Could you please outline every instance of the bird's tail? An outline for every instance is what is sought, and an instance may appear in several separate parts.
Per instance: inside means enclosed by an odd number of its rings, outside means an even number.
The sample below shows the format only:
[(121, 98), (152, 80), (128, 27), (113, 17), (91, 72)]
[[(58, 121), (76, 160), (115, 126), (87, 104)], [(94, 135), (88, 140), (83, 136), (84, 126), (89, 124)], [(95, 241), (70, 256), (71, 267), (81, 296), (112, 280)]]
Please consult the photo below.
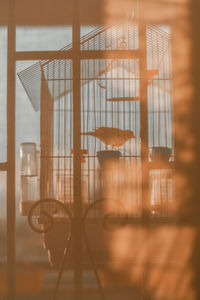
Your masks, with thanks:
[(87, 135), (85, 136), (89, 135), (93, 135), (95, 133), (91, 132), (84, 132), (86, 133), (81, 133), (81, 135)]

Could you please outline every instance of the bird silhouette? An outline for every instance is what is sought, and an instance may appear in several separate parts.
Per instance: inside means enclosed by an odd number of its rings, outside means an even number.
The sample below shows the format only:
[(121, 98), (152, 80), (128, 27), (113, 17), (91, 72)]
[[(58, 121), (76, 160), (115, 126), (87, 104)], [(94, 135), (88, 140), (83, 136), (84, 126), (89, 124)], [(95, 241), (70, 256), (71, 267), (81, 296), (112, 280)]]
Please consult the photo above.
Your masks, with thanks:
[(138, 95), (139, 96), (129, 97), (119, 97), (107, 98), (106, 101), (111, 102), (121, 102), (130, 101), (128, 102), (132, 101), (135, 101), (140, 100), (140, 96)]
[(135, 136), (131, 130), (123, 130), (118, 128), (108, 127), (100, 127), (91, 132), (81, 133), (83, 135), (89, 136), (93, 136), (99, 139), (106, 144), (106, 149), (107, 149), (109, 144), (112, 148), (115, 147), (119, 147), (132, 138), (135, 138)]

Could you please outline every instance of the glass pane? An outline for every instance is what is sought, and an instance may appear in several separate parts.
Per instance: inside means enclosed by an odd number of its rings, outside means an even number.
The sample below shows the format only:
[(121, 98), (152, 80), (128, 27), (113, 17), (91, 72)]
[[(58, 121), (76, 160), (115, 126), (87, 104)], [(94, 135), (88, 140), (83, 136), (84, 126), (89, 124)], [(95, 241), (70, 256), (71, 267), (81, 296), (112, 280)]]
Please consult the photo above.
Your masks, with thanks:
[(52, 26), (47, 27), (43, 26), (31, 27), (25, 26), (27, 27), (17, 27), (16, 30), (16, 50), (19, 51), (37, 51), (58, 50), (64, 47), (69, 43), (72, 41), (72, 28), (69, 26), (58, 26), (50, 27)]
[(7, 94), (7, 28), (5, 27), (0, 26), (0, 55), (1, 59), (0, 70), (0, 79), (1, 77), (0, 84), (0, 135), (1, 136), (0, 143), (0, 162), (2, 161), (6, 161), (7, 155), (6, 151), (7, 143), (7, 114), (6, 110), (7, 108), (6, 100)]
[[(139, 72), (138, 63), (132, 59), (128, 60), (112, 59), (97, 60), (85, 60), (81, 61), (81, 127), (82, 136), (83, 162), (82, 166), (84, 191), (89, 203), (106, 196), (115, 199), (121, 199), (124, 205), (128, 204), (128, 213), (139, 216), (141, 207), (140, 182), (140, 104), (138, 96), (139, 91)], [(111, 166), (116, 170), (112, 172), (118, 173), (118, 179), (109, 179), (112, 173), (110, 169), (108, 173), (104, 168), (112, 155), (117, 161), (120, 157), (121, 166), (118, 166), (118, 172), (115, 165)], [(123, 178), (126, 171), (130, 173), (127, 179), (126, 192), (126, 201), (124, 198), (124, 183)], [(135, 168), (135, 174), (138, 174), (137, 179), (132, 169)], [(109, 193), (107, 189), (109, 185)], [(125, 169), (129, 166), (129, 169)]]
[[(40, 111), (35, 111), (34, 107), (31, 102), (22, 85), (18, 76), (16, 76), (16, 202), (17, 200), (16, 238), (17, 242), (16, 247), (17, 273), (18, 279), (17, 288), (17, 295), (26, 297), (32, 294), (36, 294), (43, 289), (43, 279), (45, 267), (41, 268), (38, 264), (47, 262), (47, 256), (44, 250), (39, 236), (31, 230), (27, 221), (27, 217), (19, 215), (27, 215), (27, 213), (22, 213), (25, 209), (21, 203), (21, 199), (28, 198), (29, 202), (39, 199), (37, 194), (39, 183), (37, 180), (37, 166), (35, 161), (36, 157), (32, 154), (26, 153), (26, 162), (29, 163), (30, 158), (34, 157), (34, 172), (28, 172), (31, 176), (26, 176), (25, 171), (21, 177), (20, 175), (22, 166), (21, 161), (24, 157), (20, 159), (20, 147), (33, 144), (36, 155), (36, 150), (40, 150)], [(20, 61), (16, 63), (16, 73), (18, 74), (21, 70), (26, 69), (35, 64), (35, 61), (30, 61), (22, 62)], [(25, 279), (28, 284), (24, 287), (22, 283)], [(23, 163), (23, 170), (28, 169), (25, 168)], [(31, 267), (34, 262), (35, 267)], [(38, 99), (38, 103), (40, 103), (40, 99)], [(35, 284), (34, 282), (34, 278), (36, 278)]]
[(1, 238), (0, 249), (0, 255), (1, 259), (3, 256), (5, 260), (5, 258), (6, 240), (5, 236), (6, 232), (5, 228), (6, 214), (6, 172), (0, 172), (0, 183), (1, 197), (0, 202), (1, 200), (0, 218), (1, 224), (0, 229), (2, 233), (0, 235), (2, 239)]
[(0, 190), (1, 194), (0, 201), (0, 278), (1, 282), (0, 289), (0, 297), (5, 296), (6, 290), (6, 240), (6, 231), (7, 233), (6, 226), (6, 194), (6, 188), (7, 182), (6, 177), (6, 172), (0, 172)]
[(148, 71), (147, 75), (148, 85), (147, 89), (148, 97), (148, 115), (149, 127), (148, 131), (149, 139), (149, 147), (167, 147), (172, 150), (173, 146), (172, 125), (172, 117), (173, 113), (172, 108), (172, 81), (171, 58), (172, 55), (171, 50), (171, 41), (170, 26), (153, 26), (151, 25), (147, 27), (147, 67)]
[(134, 23), (129, 24), (125, 22), (125, 24), (121, 24), (105, 25), (93, 27), (81, 26), (81, 50), (133, 50), (138, 49), (138, 26)]

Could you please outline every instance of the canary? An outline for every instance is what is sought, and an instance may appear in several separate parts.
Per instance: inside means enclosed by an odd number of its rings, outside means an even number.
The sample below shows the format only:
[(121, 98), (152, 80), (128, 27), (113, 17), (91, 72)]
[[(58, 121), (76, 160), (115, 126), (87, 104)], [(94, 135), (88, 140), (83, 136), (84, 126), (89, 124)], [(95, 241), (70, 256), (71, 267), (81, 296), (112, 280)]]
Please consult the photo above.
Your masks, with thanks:
[(135, 136), (131, 130), (122, 130), (118, 128), (108, 127), (102, 127), (95, 129), (96, 130), (90, 132), (82, 133), (80, 134), (88, 136), (89, 135), (97, 138), (101, 140), (106, 146), (106, 150), (109, 144), (112, 148), (115, 147), (119, 147), (132, 138), (135, 138)]
[(140, 96), (138, 95), (139, 96), (131, 97), (119, 97), (107, 98), (106, 101), (111, 102), (120, 102), (131, 101), (135, 101), (140, 100)]

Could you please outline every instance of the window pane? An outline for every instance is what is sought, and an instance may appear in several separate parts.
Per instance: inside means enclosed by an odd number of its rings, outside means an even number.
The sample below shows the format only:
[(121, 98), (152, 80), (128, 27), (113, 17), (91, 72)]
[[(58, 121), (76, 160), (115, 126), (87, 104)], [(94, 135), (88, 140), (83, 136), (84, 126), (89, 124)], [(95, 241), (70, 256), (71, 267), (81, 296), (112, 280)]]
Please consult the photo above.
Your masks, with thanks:
[(6, 135), (7, 127), (7, 115), (6, 111), (7, 107), (6, 101), (7, 93), (7, 85), (6, 87), (7, 81), (7, 28), (5, 27), (0, 26), (0, 55), (1, 59), (0, 70), (0, 79), (1, 77), (0, 84), (0, 137), (1, 135), (0, 144), (0, 162), (2, 161), (6, 161), (7, 154), (6, 153), (7, 139)]
[(24, 27), (18, 26), (16, 29), (16, 50), (19, 51), (37, 51), (54, 50), (58, 50), (62, 48), (67, 44), (71, 42), (72, 38), (72, 28), (69, 26), (39, 27), (41, 26), (33, 27), (28, 26)]

